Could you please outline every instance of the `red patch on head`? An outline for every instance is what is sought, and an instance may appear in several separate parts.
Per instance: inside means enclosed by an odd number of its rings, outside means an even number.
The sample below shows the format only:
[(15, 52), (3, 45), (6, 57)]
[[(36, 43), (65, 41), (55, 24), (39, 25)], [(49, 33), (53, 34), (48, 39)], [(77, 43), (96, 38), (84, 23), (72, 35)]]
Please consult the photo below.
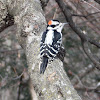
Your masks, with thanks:
[(48, 25), (51, 25), (52, 23), (51, 19), (48, 23)]

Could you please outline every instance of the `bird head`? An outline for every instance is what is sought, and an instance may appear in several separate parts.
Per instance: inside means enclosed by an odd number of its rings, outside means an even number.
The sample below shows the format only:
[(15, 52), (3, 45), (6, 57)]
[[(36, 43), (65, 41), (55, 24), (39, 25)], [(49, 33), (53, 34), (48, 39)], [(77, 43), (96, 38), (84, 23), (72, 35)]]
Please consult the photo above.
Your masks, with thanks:
[(48, 22), (47, 29), (50, 30), (58, 30), (56, 31), (61, 32), (65, 24), (68, 24), (66, 23), (62, 23), (57, 20), (51, 20)]

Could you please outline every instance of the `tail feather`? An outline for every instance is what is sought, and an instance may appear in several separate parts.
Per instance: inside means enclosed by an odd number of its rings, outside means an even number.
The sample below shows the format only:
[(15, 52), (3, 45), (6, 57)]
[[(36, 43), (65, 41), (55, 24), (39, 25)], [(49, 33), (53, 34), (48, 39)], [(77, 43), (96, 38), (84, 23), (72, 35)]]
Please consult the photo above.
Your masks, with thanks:
[(43, 59), (42, 63), (40, 67), (40, 74), (44, 74), (46, 68), (48, 63), (48, 57), (44, 56)]

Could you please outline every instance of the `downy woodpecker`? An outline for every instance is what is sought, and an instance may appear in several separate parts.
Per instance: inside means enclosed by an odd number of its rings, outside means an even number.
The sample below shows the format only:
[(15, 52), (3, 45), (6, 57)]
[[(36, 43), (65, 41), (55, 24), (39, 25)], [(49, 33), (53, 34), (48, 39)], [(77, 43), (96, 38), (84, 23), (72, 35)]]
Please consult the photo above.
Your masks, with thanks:
[(43, 74), (46, 68), (48, 63), (54, 60), (54, 58), (56, 58), (58, 53), (59, 53), (62, 43), (62, 35), (61, 30), (62, 32), (63, 26), (67, 23), (61, 23), (57, 20), (50, 20), (48, 23), (46, 30), (42, 35), (40, 45), (40, 56), (42, 60), (42, 62), (40, 66), (40, 75), (42, 72)]

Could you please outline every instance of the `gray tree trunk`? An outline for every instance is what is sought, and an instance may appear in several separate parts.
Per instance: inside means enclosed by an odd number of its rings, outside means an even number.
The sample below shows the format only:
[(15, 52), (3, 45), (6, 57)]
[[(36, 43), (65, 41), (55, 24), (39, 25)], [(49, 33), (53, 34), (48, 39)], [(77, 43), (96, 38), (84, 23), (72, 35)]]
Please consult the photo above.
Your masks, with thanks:
[[(40, 39), (41, 33), (45, 30), (46, 26), (46, 21), (42, 10), (41, 5), (39, 0), (6, 0), (2, 2), (6, 5), (7, 9), (8, 7), (8, 12), (12, 15), (14, 16), (15, 24), (17, 24), (18, 38), (19, 42), (23, 48), (24, 48), (27, 59), (28, 68), (30, 77), (32, 81), (33, 86), (37, 96), (36, 95), (34, 100), (81, 100), (77, 93), (74, 89), (69, 80), (63, 68), (63, 66), (62, 62), (58, 59), (54, 60), (51, 64), (49, 64), (44, 74), (44, 75), (39, 73), (39, 67), (40, 63), (39, 50)], [(1, 4), (0, 2), (0, 6), (1, 8)], [(1, 1), (3, 0), (0, 0)]]

